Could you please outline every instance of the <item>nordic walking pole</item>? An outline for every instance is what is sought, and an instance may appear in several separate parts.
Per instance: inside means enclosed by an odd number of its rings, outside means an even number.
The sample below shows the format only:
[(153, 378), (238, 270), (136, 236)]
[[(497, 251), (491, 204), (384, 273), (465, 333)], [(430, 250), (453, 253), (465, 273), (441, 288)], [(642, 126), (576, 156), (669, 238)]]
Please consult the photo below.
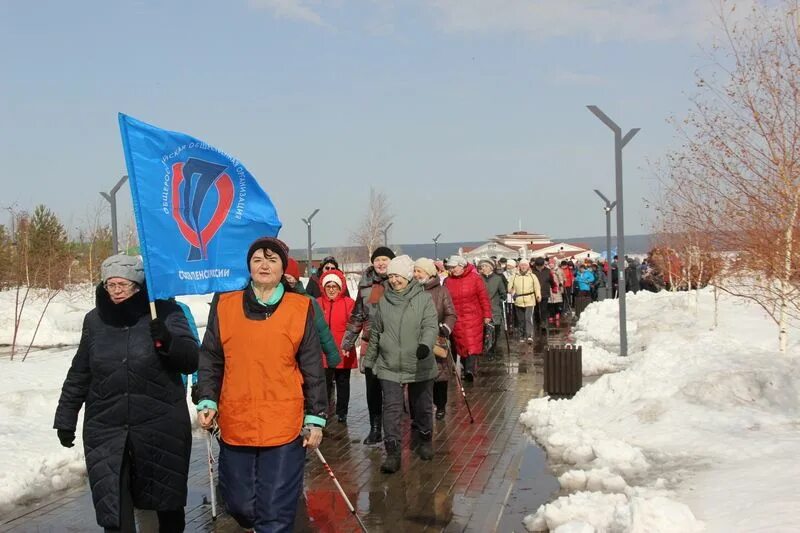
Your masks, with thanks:
[(508, 332), (508, 323), (506, 306), (504, 302), (502, 308), (503, 312), (504, 330), (507, 347), (507, 354), (510, 358), (511, 353), (510, 352), (510, 344)]
[(212, 520), (216, 520), (217, 517), (216, 494), (214, 483), (214, 477), (213, 473), (214, 469), (214, 459), (212, 450), (211, 431), (206, 431), (206, 443), (208, 459), (208, 468), (211, 506)]
[(343, 498), (348, 508), (357, 521), (363, 532), (367, 533), (368, 531), (366, 527), (356, 512), (354, 507), (347, 496), (332, 470), (318, 448), (315, 448), (315, 452), (321, 463)]
[[(474, 418), (472, 414), (470, 406), (466, 395), (465, 390), (461, 381), (457, 368), (456, 368), (454, 373), (457, 383), (459, 389), (465, 402), (470, 418), (470, 423), (474, 423)], [(451, 354), (448, 353), (448, 358), (451, 369), (453, 364)]]

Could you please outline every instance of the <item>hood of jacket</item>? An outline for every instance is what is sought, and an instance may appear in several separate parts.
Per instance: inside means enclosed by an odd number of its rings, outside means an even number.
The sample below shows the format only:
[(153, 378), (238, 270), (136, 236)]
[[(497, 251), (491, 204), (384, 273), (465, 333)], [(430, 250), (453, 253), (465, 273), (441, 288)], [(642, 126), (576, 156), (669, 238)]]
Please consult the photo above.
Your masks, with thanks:
[(388, 276), (379, 274), (376, 272), (373, 266), (371, 266), (366, 269), (361, 278), (358, 285), (358, 289), (369, 287), (373, 285), (382, 283), (388, 279)]
[(431, 290), (438, 286), (441, 286), (441, 281), (438, 275), (435, 275), (427, 281), (425, 283), (423, 286), (424, 290)]
[[(346, 278), (343, 272), (337, 269), (325, 271), (323, 278), (328, 275), (333, 274), (339, 278), (341, 282), (341, 289), (338, 295), (332, 301), (337, 301), (347, 296), (347, 287)], [(322, 298), (328, 301), (331, 301), (327, 294), (323, 285), (322, 284), (322, 279), (319, 279), (320, 289), (322, 293)]]

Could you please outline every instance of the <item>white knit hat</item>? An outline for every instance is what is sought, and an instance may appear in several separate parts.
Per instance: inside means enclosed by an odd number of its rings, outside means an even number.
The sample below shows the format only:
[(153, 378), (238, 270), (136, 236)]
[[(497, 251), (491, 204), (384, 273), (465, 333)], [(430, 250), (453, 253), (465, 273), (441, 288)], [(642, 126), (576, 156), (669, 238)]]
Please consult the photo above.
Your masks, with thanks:
[(447, 264), (449, 266), (460, 266), (467, 267), (467, 262), (465, 258), (461, 256), (457, 255), (453, 255), (448, 259)]
[(413, 276), (413, 270), (414, 264), (411, 258), (407, 255), (401, 255), (390, 260), (387, 275), (397, 275), (405, 278), (411, 280)]
[(516, 267), (517, 265), (517, 264), (516, 260), (512, 259), (509, 259), (507, 262), (507, 267), (512, 268)]
[(433, 260), (425, 257), (417, 259), (414, 263), (414, 267), (419, 269), (423, 271), (427, 274), (432, 277), (437, 275), (437, 270)]
[(331, 273), (325, 275), (322, 279), (322, 285), (323, 289), (328, 283), (334, 283), (340, 287), (341, 290), (342, 286), (342, 280), (338, 275)]

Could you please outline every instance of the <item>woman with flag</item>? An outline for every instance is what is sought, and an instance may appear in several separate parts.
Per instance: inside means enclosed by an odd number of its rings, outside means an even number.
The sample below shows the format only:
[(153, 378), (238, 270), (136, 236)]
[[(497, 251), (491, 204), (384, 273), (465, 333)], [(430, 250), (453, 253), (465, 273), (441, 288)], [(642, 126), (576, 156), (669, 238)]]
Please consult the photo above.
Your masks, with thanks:
[(288, 247), (277, 238), (265, 237), (252, 242), (247, 255), (251, 281), (241, 290), (216, 294), (212, 302), (207, 328), (200, 354), (198, 420), (202, 427), (210, 429), (216, 420), (220, 430), (219, 487), (229, 513), (242, 527), (259, 531), (291, 531), (302, 490), (306, 447), (315, 448), (322, 442), (322, 429), (326, 423), (326, 388), (318, 335), (313, 322), (314, 314), (310, 298), (292, 292), (283, 278), (288, 264)]
[(143, 264), (141, 258), (123, 255), (115, 255), (106, 259), (101, 266), (102, 283), (96, 289), (96, 306), (84, 319), (80, 343), (64, 382), (53, 425), (63, 447), (73, 447), (78, 414), (84, 404), (83, 444), (86, 463), (98, 525), (109, 531), (136, 532), (134, 507), (157, 511), (160, 532), (181, 532), (185, 524), (184, 509), (187, 497), (187, 484), (192, 437), (181, 374), (190, 374), (198, 368), (198, 345), (190, 330), (184, 313), (174, 301), (160, 300), (155, 301), (158, 318), (151, 320)]

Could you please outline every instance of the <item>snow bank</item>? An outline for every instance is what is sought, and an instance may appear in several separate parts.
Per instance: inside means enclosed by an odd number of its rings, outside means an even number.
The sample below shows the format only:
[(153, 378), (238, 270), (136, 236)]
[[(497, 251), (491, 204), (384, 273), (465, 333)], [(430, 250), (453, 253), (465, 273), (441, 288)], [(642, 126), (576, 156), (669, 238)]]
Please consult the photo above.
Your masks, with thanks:
[(720, 300), (719, 328), (713, 329), (713, 292), (707, 289), (696, 293), (640, 293), (628, 299), (629, 359), (622, 361), (611, 355), (618, 347), (617, 308), (614, 300), (592, 304), (583, 315), (576, 332), (576, 341), (584, 346), (584, 365), (610, 372), (582, 390), (571, 400), (533, 399), (520, 419), (546, 451), (560, 476), (559, 480), (565, 496), (541, 507), (524, 521), (530, 531), (694, 531), (793, 530), (800, 521), (800, 491), (796, 490), (797, 458), (800, 452), (800, 374), (798, 338), (794, 338), (788, 356), (777, 353), (777, 332), (773, 322), (754, 304), (725, 295)]
[[(42, 316), (42, 322), (36, 335), (34, 346), (45, 347), (75, 345), (79, 342), (84, 315), (94, 307), (94, 288), (88, 285), (81, 285), (59, 292), (47, 307), (46, 313), (42, 314), (47, 303), (47, 291), (39, 289), (30, 289), (24, 304), (17, 340), (17, 348), (24, 351), (30, 343), (38, 321)], [(0, 345), (11, 345), (13, 336), (15, 315), (15, 302), (17, 295), (15, 290), (0, 291)], [(24, 296), (25, 288), (18, 293), (20, 302)]]
[(7, 354), (0, 359), (0, 376), (2, 380), (3, 400), (0, 404), (0, 467), (0, 511), (6, 510), (12, 505), (44, 496), (52, 492), (80, 484), (85, 476), (85, 468), (80, 430), (82, 426), (82, 414), (80, 418), (75, 447), (68, 449), (61, 447), (52, 425), (60, 389), (74, 354), (74, 349), (32, 353), (25, 362), (9, 360)]

